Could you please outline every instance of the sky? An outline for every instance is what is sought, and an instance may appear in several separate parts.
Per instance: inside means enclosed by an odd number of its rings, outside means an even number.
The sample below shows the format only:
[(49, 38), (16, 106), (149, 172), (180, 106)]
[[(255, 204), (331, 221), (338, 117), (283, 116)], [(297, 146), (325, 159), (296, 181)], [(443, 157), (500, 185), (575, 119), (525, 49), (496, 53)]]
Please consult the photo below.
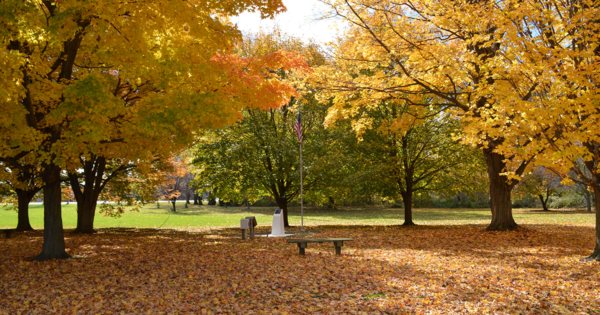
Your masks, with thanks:
[(318, 21), (317, 18), (324, 15), (322, 14), (327, 11), (327, 6), (316, 0), (282, 0), (287, 9), (286, 12), (278, 15), (272, 20), (261, 20), (259, 13), (244, 13), (239, 16), (232, 18), (233, 23), (237, 23), (239, 29), (244, 33), (256, 33), (261, 27), (268, 30), (273, 28), (276, 23), (287, 34), (302, 38), (306, 40), (313, 39), (319, 43), (324, 44), (335, 39), (336, 32), (333, 28), (336, 22), (332, 19), (322, 20)]

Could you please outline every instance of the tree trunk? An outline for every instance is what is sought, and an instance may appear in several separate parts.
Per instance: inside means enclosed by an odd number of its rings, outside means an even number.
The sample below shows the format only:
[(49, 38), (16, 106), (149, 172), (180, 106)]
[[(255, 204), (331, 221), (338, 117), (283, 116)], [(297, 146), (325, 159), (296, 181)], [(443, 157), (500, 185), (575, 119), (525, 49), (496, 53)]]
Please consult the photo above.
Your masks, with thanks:
[(187, 204), (191, 204), (190, 201), (190, 195), (188, 192), (186, 195), (186, 207), (187, 209)]
[(94, 229), (95, 210), (96, 210), (98, 196), (94, 196), (93, 192), (88, 194), (84, 189), (84, 196), (83, 200), (77, 202), (77, 226), (73, 233), (97, 233)]
[(596, 242), (595, 247), (593, 253), (588, 257), (584, 260), (591, 261), (595, 260), (600, 262), (600, 210), (599, 212), (600, 206), (600, 186), (597, 185), (593, 185), (594, 195), (595, 210), (596, 214), (595, 213), (596, 221)]
[(484, 150), (490, 183), (490, 199), (491, 203), (492, 221), (486, 230), (493, 231), (515, 230), (519, 227), (514, 220), (512, 212), (511, 197), (511, 191), (514, 186), (507, 183), (507, 177), (499, 174), (505, 171), (504, 156), (491, 152), (491, 149)]
[(547, 207), (547, 198), (545, 201), (542, 195), (538, 195), (540, 201), (541, 201), (543, 209), (543, 211), (549, 211), (549, 209)]
[(176, 202), (177, 198), (172, 198), (171, 201), (173, 206), (172, 211), (175, 212), (176, 212)]
[(286, 198), (275, 198), (275, 200), (279, 207), (280, 208), (283, 210), (284, 223), (284, 227), (290, 227), (288, 219), (288, 203)]
[(336, 207), (334, 199), (332, 196), (329, 196), (328, 199), (329, 199), (328, 204), (328, 208), (332, 209), (336, 209)]
[(198, 205), (198, 194), (196, 193), (193, 194), (194, 199), (194, 203), (192, 204), (197, 205)]
[(28, 191), (20, 189), (15, 189), (18, 199), (18, 223), (15, 231), (32, 231), (33, 229), (30, 224), (28, 208), (30, 202), (37, 191)]
[(156, 201), (157, 207), (158, 208), (160, 208), (159, 200)]
[(584, 196), (586, 201), (587, 211), (589, 213), (591, 213), (592, 212), (591, 207), (591, 194), (588, 190), (587, 192), (587, 186), (585, 191), (584, 189)]
[(405, 220), (403, 224), (404, 226), (408, 226), (415, 225), (413, 221), (412, 208), (412, 191), (407, 191), (406, 193), (402, 194), (403, 199), (405, 216)]
[(103, 180), (106, 164), (106, 159), (102, 157), (93, 156), (88, 160), (86, 160), (83, 166), (84, 174), (83, 183), (83, 188), (79, 181), (79, 175), (75, 173), (69, 173), (69, 179), (73, 193), (77, 202), (77, 226), (73, 233), (95, 233), (94, 224), (95, 214), (98, 198), (102, 190)]
[(42, 178), (44, 183), (44, 237), (42, 251), (34, 260), (64, 259), (70, 257), (65, 250), (65, 244), (61, 213), (61, 188), (60, 169), (57, 165), (51, 164), (43, 164)]

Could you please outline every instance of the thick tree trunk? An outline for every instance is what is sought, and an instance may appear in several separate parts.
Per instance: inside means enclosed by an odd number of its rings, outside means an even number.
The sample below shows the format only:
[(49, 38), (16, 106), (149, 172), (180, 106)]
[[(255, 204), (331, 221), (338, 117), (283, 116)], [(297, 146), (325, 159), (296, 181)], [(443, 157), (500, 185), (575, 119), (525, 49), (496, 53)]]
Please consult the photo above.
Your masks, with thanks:
[(596, 224), (596, 231), (595, 236), (596, 242), (595, 247), (593, 253), (588, 257), (584, 260), (591, 261), (600, 261), (600, 210), (599, 212), (600, 206), (600, 186), (594, 184), (593, 188), (594, 192), (594, 196)]
[(94, 196), (93, 190), (91, 194), (84, 190), (84, 196), (83, 200), (77, 202), (77, 226), (74, 232), (77, 233), (95, 233), (94, 226), (95, 211), (96, 209), (98, 196)]
[(18, 199), (18, 221), (16, 231), (32, 231), (33, 229), (30, 224), (28, 208), (30, 202), (35, 194), (35, 191), (28, 191), (20, 189), (15, 189)]
[(486, 230), (495, 231), (515, 230), (519, 227), (514, 220), (512, 212), (511, 197), (511, 191), (514, 186), (507, 183), (507, 177), (499, 174), (505, 171), (504, 156), (491, 152), (491, 149), (484, 150), (490, 183), (490, 195), (491, 203), (492, 221)]
[(543, 211), (549, 211), (549, 209), (547, 207), (547, 198), (545, 201), (542, 195), (538, 195), (540, 201), (541, 201), (543, 209)]
[(44, 189), (44, 237), (42, 251), (34, 260), (64, 259), (70, 257), (65, 250), (64, 234), (62, 222), (61, 209), (61, 193), (60, 168), (53, 164), (47, 164), (43, 166), (42, 178), (45, 184)]
[(186, 205), (188, 204), (192, 204), (190, 202), (190, 194), (186, 194)]
[(196, 205), (198, 204), (198, 195), (199, 194), (195, 193), (193, 194), (194, 200), (193, 204)]
[(171, 201), (173, 206), (172, 211), (175, 212), (176, 212), (176, 200), (177, 200), (176, 198), (172, 198)]
[(403, 194), (402, 193), (403, 199), (405, 216), (405, 220), (403, 224), (404, 226), (408, 226), (415, 225), (413, 221), (412, 206), (412, 192), (407, 192)]

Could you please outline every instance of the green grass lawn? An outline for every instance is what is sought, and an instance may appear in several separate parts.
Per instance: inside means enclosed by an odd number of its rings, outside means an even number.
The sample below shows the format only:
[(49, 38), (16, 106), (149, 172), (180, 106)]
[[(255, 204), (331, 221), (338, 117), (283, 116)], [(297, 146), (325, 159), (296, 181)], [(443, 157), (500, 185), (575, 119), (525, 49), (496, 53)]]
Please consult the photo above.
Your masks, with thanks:
[[(123, 227), (142, 228), (157, 228), (161, 226), (165, 228), (186, 229), (214, 227), (231, 227), (239, 225), (239, 220), (247, 216), (255, 216), (260, 226), (271, 226), (274, 207), (237, 207), (201, 206), (191, 205), (186, 209), (183, 202), (177, 204), (178, 211), (175, 213), (169, 210), (171, 205), (163, 204), (158, 209), (155, 204), (148, 205), (138, 212), (128, 211), (120, 218), (109, 218), (97, 213), (95, 221), (95, 228)], [(404, 210), (378, 207), (346, 208), (335, 210), (318, 207), (304, 207), (304, 224), (309, 226), (320, 225), (397, 225), (403, 222)], [(489, 209), (415, 209), (413, 214), (414, 222), (419, 225), (489, 224), (491, 218), (491, 213)], [(514, 209), (514, 217), (518, 224), (558, 224), (584, 226), (594, 226), (595, 220), (595, 214), (582, 211), (556, 211), (546, 212), (530, 209)], [(76, 228), (76, 204), (63, 205), (63, 224), (66, 229)], [(14, 228), (17, 223), (17, 213), (0, 207), (0, 228)], [(38, 230), (43, 227), (43, 205), (30, 205), (30, 220), (33, 227)], [(300, 207), (291, 207), (289, 217), (290, 225), (301, 225)]]

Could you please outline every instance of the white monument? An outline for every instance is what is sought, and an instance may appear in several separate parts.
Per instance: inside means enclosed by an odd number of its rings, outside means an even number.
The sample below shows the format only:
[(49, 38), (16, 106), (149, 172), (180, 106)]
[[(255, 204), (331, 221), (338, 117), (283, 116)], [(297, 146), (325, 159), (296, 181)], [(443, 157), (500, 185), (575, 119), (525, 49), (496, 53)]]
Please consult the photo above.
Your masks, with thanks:
[(285, 234), (284, 223), (283, 210), (281, 209), (276, 209), (274, 213), (271, 234), (267, 235), (270, 237), (283, 237), (293, 235), (291, 234)]

